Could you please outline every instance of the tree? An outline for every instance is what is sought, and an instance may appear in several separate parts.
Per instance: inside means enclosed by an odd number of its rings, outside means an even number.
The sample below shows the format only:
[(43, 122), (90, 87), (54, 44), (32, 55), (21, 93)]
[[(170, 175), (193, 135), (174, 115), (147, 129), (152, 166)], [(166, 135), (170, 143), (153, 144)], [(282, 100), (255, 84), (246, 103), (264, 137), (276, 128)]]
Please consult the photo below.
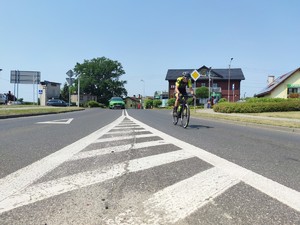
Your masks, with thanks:
[(99, 58), (95, 58), (90, 60), (86, 60), (81, 64), (77, 63), (74, 70), (77, 75), (77, 80), (75, 81), (76, 91), (78, 86), (78, 79), (80, 79), (80, 92), (97, 96), (97, 101), (104, 104), (108, 104), (109, 99), (114, 96), (127, 96), (127, 91), (123, 86), (128, 82), (120, 80), (121, 75), (125, 74), (122, 65), (118, 61), (114, 61), (104, 57)]
[(67, 83), (65, 81), (65, 83), (62, 89), (61, 90), (60, 99), (62, 99), (66, 101), (69, 101), (69, 87)]
[(196, 97), (199, 98), (208, 98), (209, 96), (209, 92), (208, 88), (203, 86), (204, 87), (200, 87), (196, 89)]

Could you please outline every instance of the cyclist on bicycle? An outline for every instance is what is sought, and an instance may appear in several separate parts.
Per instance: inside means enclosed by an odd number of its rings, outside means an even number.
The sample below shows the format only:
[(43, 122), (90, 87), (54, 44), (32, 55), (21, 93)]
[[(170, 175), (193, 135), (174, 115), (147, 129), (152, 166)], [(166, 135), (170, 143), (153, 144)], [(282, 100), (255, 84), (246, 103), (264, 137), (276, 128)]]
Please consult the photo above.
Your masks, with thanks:
[(175, 98), (176, 96), (175, 104), (172, 112), (177, 114), (177, 110), (179, 102), (180, 95), (187, 95), (186, 88), (187, 87), (188, 87), (191, 94), (194, 95), (194, 92), (192, 88), (191, 76), (189, 72), (184, 72), (183, 71), (182, 76), (178, 77), (175, 84)]

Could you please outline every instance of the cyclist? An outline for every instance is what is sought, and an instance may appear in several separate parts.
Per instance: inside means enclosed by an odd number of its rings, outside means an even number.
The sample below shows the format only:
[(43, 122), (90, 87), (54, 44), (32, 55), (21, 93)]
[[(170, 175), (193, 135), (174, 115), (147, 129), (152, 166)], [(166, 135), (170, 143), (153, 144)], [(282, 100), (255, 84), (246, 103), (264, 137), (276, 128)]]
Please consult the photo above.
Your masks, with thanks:
[(178, 77), (175, 84), (175, 94), (174, 94), (176, 98), (175, 103), (173, 110), (173, 113), (176, 113), (177, 116), (177, 110), (179, 102), (180, 95), (187, 95), (186, 88), (188, 87), (191, 94), (194, 95), (194, 92), (192, 88), (191, 76), (189, 72), (184, 72), (183, 71), (182, 76)]

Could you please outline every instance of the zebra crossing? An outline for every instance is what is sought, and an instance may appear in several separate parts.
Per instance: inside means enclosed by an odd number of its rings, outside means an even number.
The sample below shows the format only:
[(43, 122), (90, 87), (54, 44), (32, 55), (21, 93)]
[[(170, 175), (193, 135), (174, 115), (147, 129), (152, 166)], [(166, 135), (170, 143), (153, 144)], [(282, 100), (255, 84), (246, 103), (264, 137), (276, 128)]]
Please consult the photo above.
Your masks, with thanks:
[[(0, 180), (0, 214), (11, 210), (66, 193), (122, 177), (128, 174), (132, 174), (174, 163), (196, 158), (205, 162), (211, 166), (203, 170), (159, 190), (149, 196), (143, 201), (137, 203), (138, 208), (124, 208), (122, 212), (116, 215), (106, 217), (103, 224), (173, 224), (187, 217), (232, 187), (242, 182), (247, 184), (299, 212), (300, 212), (300, 193), (210, 153), (202, 149), (184, 142), (152, 128), (129, 116), (124, 109), (122, 116), (114, 122), (105, 127), (51, 155)], [(113, 157), (118, 154), (123, 154), (135, 150), (143, 155), (119, 161), (109, 165), (98, 165), (91, 170), (82, 171), (62, 176), (61, 171), (73, 164), (79, 164), (84, 160), (90, 160), (103, 157)], [(151, 151), (156, 148), (160, 151)]]

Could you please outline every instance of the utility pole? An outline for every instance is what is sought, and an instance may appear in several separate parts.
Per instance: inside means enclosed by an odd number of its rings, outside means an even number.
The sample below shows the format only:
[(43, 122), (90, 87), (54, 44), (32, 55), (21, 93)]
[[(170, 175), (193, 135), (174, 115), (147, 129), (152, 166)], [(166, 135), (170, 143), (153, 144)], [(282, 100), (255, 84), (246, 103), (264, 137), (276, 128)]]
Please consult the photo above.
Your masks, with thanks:
[(232, 57), (230, 60), (229, 66), (229, 70), (228, 85), (228, 102), (230, 102), (230, 83), (231, 69), (231, 63), (233, 59)]

